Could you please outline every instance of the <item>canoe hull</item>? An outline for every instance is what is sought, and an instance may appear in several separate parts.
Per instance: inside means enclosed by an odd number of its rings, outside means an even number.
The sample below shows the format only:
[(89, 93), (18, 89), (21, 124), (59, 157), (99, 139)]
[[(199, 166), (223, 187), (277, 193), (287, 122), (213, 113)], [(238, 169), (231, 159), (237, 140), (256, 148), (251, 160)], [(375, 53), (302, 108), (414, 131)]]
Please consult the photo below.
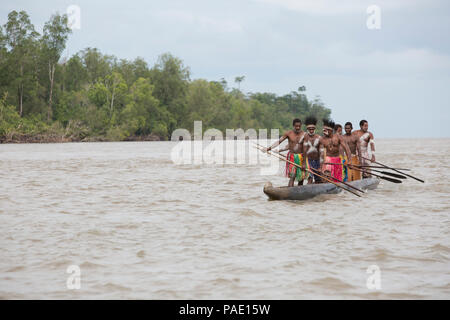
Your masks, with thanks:
[[(305, 200), (310, 199), (318, 195), (323, 194), (336, 194), (343, 191), (343, 190), (335, 185), (330, 183), (318, 184), (312, 184), (300, 186), (290, 187), (273, 187), (269, 181), (264, 187), (264, 193), (272, 200)], [(351, 182), (348, 183), (355, 187), (363, 190), (368, 188), (369, 190), (377, 188), (380, 181), (379, 179), (373, 177), (369, 178)], [(340, 184), (342, 186), (349, 189), (346, 185)]]

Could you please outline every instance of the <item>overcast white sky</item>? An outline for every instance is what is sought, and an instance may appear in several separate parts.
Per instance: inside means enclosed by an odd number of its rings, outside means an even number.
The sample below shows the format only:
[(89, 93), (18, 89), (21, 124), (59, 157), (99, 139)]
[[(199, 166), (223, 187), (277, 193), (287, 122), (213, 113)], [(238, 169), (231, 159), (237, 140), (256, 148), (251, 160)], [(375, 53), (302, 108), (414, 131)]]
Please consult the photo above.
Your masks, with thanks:
[[(332, 109), (332, 117), (337, 123), (353, 122), (354, 126), (363, 118), (367, 119), (376, 137), (450, 137), (450, 1), (442, 0), (304, 0), (196, 0), (184, 1), (172, 0), (161, 1), (68, 0), (16, 1), (2, 0), (0, 11), (0, 24), (4, 25), (11, 10), (26, 10), (39, 32), (52, 13), (65, 13), (68, 6), (77, 5), (81, 10), (81, 29), (75, 31), (70, 37), (66, 54), (71, 55), (87, 47), (98, 47), (101, 52), (129, 59), (141, 56), (152, 66), (160, 53), (170, 52), (183, 60), (191, 69), (193, 79), (218, 80), (223, 77), (234, 87), (234, 76), (246, 76), (240, 88), (245, 92), (263, 91), (284, 94), (306, 85), (308, 98), (319, 95), (324, 103)], [(381, 8), (381, 30), (369, 30), (365, 24), (369, 16), (365, 10), (373, 3)]]

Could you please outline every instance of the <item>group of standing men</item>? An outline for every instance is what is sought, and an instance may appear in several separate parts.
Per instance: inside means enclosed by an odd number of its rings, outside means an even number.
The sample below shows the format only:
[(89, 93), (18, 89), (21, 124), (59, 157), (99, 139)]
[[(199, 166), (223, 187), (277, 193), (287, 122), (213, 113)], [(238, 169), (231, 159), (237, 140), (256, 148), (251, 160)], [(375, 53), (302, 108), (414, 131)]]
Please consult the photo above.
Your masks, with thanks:
[[(295, 179), (298, 181), (298, 185), (302, 185), (304, 180), (308, 180), (308, 184), (315, 183), (323, 183), (322, 179), (315, 173), (323, 174), (330, 177), (339, 182), (353, 181), (361, 179), (361, 167), (367, 172), (371, 170), (366, 166), (370, 165), (370, 161), (375, 161), (375, 147), (373, 134), (368, 131), (368, 123), (365, 119), (360, 121), (360, 130), (352, 131), (353, 127), (351, 122), (347, 122), (344, 127), (346, 133), (342, 135), (342, 126), (328, 119), (323, 119), (323, 135), (321, 136), (316, 133), (317, 118), (310, 116), (305, 119), (306, 132), (302, 131), (302, 121), (299, 119), (293, 119), (293, 129), (287, 132), (276, 142), (265, 150), (269, 151), (281, 144), (284, 140), (288, 139), (288, 145), (284, 148), (277, 151), (279, 152), (288, 151), (286, 158), (286, 176), (290, 178), (288, 186), (294, 186)], [(370, 174), (363, 173), (363, 178), (367, 178)], [(360, 170), (350, 169), (352, 168), (359, 168)]]

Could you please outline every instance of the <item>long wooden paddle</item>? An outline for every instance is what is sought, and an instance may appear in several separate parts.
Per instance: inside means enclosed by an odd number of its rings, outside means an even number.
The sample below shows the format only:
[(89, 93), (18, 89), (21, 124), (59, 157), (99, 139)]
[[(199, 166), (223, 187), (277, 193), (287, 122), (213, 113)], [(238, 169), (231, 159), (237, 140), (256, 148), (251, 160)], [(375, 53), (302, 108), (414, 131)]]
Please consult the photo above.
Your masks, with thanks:
[[(353, 165), (355, 166), (363, 168), (373, 168), (380, 169), (384, 169), (386, 168), (382, 166), (378, 166), (364, 165)], [(403, 171), (411, 171), (410, 169), (402, 168), (393, 168), (391, 169), (395, 169)]]
[(420, 182), (425, 183), (425, 181), (413, 176), (400, 171), (394, 168), (392, 168), (388, 166), (376, 161), (372, 161), (372, 160), (361, 156), (361, 158), (363, 158), (364, 159), (380, 165), (386, 168), (397, 172), (406, 176), (414, 179)]
[[(381, 173), (385, 175), (391, 176), (395, 178), (402, 179), (406, 179), (408, 178), (402, 175), (389, 172), (385, 171), (376, 170), (376, 169), (369, 168), (371, 173), (372, 171), (376, 172)], [(368, 169), (362, 168), (363, 170), (367, 170)], [(352, 165), (351, 165), (352, 167), (354, 166)]]
[[(338, 182), (343, 184), (354, 189), (359, 190), (357, 191), (363, 192), (363, 191), (345, 182), (333, 177), (331, 177), (328, 175), (326, 175), (326, 176), (338, 181)], [(322, 172), (316, 169), (312, 168), (311, 168), (314, 172), (314, 174), (319, 175), (317, 174)]]
[[(325, 180), (351, 193), (359, 197), (361, 197), (360, 195), (339, 185), (321, 174), (312, 172), (306, 168), (303, 168), (311, 174), (315, 174)], [(288, 160), (281, 155), (277, 154), (275, 154), (270, 151), (265, 150), (266, 153), (276, 157), (293, 165), (303, 170), (301, 166), (295, 163)], [(338, 181), (340, 182), (347, 186), (357, 190), (363, 193), (365, 192), (361, 190), (344, 182)], [(263, 147), (257, 144), (256, 143), (256, 148), (257, 148), (262, 151), (267, 148)]]
[[(369, 168), (370, 170), (370, 172), (364, 171), (365, 173), (369, 173), (373, 171), (376, 172), (380, 173), (400, 179), (407, 179), (406, 177), (402, 175), (389, 172), (385, 171), (376, 170), (371, 168)], [(324, 163), (327, 164), (332, 164), (336, 165), (349, 166), (356, 169), (356, 168), (360, 170), (358, 171), (364, 172), (361, 170), (367, 170), (365, 167), (361, 168), (362, 167), (350, 164), (346, 165), (338, 163)]]
[(370, 174), (374, 176), (378, 177), (384, 180), (389, 181), (393, 183), (402, 183), (402, 181), (397, 179), (392, 178), (379, 175), (376, 174), (371, 171), (370, 172), (356, 168), (352, 166), (349, 166), (350, 169), (359, 171), (363, 173)]

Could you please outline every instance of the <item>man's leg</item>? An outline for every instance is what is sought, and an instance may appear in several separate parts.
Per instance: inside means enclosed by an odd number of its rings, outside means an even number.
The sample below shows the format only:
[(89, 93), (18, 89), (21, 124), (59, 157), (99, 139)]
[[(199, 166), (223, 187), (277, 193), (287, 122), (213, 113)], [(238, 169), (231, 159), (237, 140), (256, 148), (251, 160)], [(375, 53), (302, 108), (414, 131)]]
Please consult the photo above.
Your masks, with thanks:
[(332, 165), (332, 171), (331, 173), (335, 180), (333, 181), (338, 182), (343, 181), (343, 175), (342, 177), (343, 172), (342, 171), (342, 166), (338, 165)]
[(325, 170), (324, 173), (324, 174), (329, 180), (332, 176), (331, 175), (331, 171), (329, 170)]
[(306, 171), (301, 170), (303, 169), (297, 168), (298, 172), (297, 170), (297, 173), (300, 173), (300, 180), (298, 182), (298, 186), (303, 185), (305, 176), (306, 175)]
[(370, 170), (369, 168), (365, 167), (363, 168), (365, 172), (362, 173), (362, 178), (365, 179), (371, 177), (370, 173), (369, 175)]
[(294, 186), (295, 176), (291, 176), (288, 184), (288, 187), (293, 187)]
[[(370, 173), (369, 175), (370, 169), (367, 167), (363, 167), (363, 170), (367, 172), (362, 173), (362, 178), (367, 178), (371, 177)], [(363, 159), (362, 161), (362, 165), (371, 165), (371, 162), (368, 160)], [(369, 158), (369, 154), (367, 152), (363, 152), (362, 155), (365, 158)]]
[[(309, 172), (308, 179), (308, 184), (312, 184), (313, 182), (314, 177), (316, 177), (312, 174), (314, 173)], [(308, 159), (308, 165), (310, 169), (313, 168), (311, 169), (316, 169), (314, 163), (314, 162), (315, 161)]]

